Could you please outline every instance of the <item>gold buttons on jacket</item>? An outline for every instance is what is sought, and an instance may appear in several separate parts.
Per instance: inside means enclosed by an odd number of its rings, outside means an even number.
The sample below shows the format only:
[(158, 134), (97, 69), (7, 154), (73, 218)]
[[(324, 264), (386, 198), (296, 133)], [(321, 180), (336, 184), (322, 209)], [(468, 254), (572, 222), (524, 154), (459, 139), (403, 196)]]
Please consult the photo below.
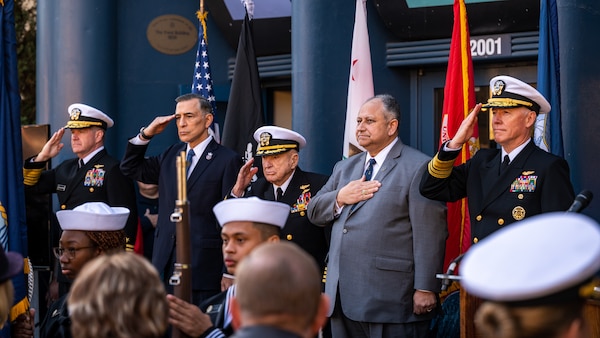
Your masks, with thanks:
[(476, 218), (477, 221), (481, 221), (482, 217), (481, 215), (477, 215)]
[(478, 243), (478, 239), (476, 236), (473, 240), (474, 245), (475, 244)]
[(520, 194), (518, 194), (517, 198), (521, 200), (525, 197), (524, 196), (521, 192)]
[(90, 192), (94, 192), (94, 188), (92, 187), (90, 187), (89, 190)]
[(505, 223), (504, 219), (500, 218), (501, 219), (497, 219), (499, 220), (497, 221), (500, 226), (501, 224), (501, 226)]
[(67, 209), (66, 208), (66, 204), (65, 206), (64, 204), (59, 207), (63, 210)]
[(286, 237), (287, 240), (290, 241), (292, 240), (293, 236), (290, 234), (289, 233)]

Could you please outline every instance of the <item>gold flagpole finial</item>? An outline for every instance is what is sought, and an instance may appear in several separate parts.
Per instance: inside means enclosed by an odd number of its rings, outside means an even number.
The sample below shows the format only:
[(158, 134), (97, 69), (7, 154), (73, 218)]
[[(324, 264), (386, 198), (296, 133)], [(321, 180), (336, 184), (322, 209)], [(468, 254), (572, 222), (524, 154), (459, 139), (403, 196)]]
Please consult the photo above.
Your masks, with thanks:
[(207, 41), (207, 30), (206, 21), (208, 13), (204, 11), (204, 0), (200, 0), (200, 8), (196, 13), (198, 20), (200, 21), (203, 28), (203, 32), (204, 40)]

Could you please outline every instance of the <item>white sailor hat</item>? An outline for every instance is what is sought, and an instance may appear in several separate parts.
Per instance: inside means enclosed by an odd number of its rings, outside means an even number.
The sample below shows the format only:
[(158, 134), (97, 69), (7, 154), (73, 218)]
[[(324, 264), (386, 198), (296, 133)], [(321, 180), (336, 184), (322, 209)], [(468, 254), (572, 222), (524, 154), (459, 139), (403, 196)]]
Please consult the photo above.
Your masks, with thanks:
[(65, 127), (69, 129), (78, 129), (96, 126), (105, 129), (112, 127), (114, 123), (112, 119), (101, 111), (93, 107), (80, 103), (73, 103), (68, 108), (68, 112), (70, 119)]
[(286, 204), (278, 202), (263, 200), (256, 197), (250, 197), (248, 198), (238, 198), (228, 199), (218, 203), (213, 209), (215, 215), (218, 221), (221, 226), (234, 221), (263, 223), (273, 225), (282, 228), (284, 227), (290, 212), (290, 206)]
[(594, 288), (588, 284), (600, 268), (600, 227), (596, 221), (582, 214), (559, 212), (554, 212), (534, 216), (495, 232), (469, 249), (460, 267), (461, 284), (467, 292), (487, 300), (526, 305), (549, 304), (590, 296)]
[(101, 202), (88, 202), (76, 207), (72, 210), (61, 210), (56, 213), (60, 226), (62, 230), (98, 231), (114, 231), (123, 229), (127, 221), (130, 211), (124, 207), (111, 207), (105, 203)]
[(306, 144), (306, 140), (301, 134), (285, 128), (274, 126), (264, 126), (257, 129), (254, 133), (254, 138), (258, 143), (258, 148), (256, 154), (258, 156), (272, 155), (288, 151), (292, 149), (301, 150)]
[(526, 107), (539, 114), (545, 114), (549, 112), (551, 108), (549, 103), (540, 92), (525, 82), (509, 76), (503, 75), (494, 77), (490, 81), (490, 86), (491, 98), (481, 107), (486, 108), (505, 108)]

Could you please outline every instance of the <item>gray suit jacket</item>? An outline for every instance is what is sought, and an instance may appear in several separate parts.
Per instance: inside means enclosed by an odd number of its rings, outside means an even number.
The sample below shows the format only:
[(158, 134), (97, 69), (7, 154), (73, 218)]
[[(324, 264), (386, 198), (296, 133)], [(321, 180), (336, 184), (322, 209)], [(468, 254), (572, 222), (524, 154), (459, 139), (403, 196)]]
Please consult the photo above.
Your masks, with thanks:
[(374, 179), (381, 182), (381, 187), (370, 200), (359, 202), (355, 207), (345, 206), (338, 218), (334, 216), (336, 197), (339, 190), (351, 181), (359, 179), (363, 173), (366, 153), (360, 154), (337, 163), (329, 180), (311, 201), (308, 208), (309, 219), (315, 224), (322, 225), (333, 224), (329, 254), (326, 287), (326, 293), (330, 297), (332, 306), (329, 315), (333, 312), (338, 289), (343, 312), (349, 318), (356, 321), (383, 323), (404, 323), (431, 319), (434, 312), (417, 316), (413, 312), (413, 296), (415, 289), (439, 292), (440, 284), (435, 275), (442, 272), (447, 233), (445, 204), (424, 198), (419, 192), (419, 184), (429, 158), (417, 150), (405, 145), (399, 139), (391, 150)]

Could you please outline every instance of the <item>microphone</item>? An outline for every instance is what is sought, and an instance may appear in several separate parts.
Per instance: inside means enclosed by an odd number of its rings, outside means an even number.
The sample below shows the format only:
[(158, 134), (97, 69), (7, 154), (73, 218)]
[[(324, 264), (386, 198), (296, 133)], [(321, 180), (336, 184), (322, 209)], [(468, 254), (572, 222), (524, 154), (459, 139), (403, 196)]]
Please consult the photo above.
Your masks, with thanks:
[(578, 213), (580, 212), (588, 206), (591, 201), (593, 197), (593, 195), (591, 191), (587, 190), (582, 190), (576, 197), (574, 201), (567, 211), (568, 212), (573, 212)]
[(447, 272), (444, 274), (437, 274), (436, 277), (443, 280), (442, 281), (441, 291), (443, 291), (447, 290), (450, 285), (451, 285), (453, 280), (460, 280), (459, 276), (454, 275), (455, 270), (458, 264), (462, 259), (464, 255), (464, 253), (458, 256), (452, 260), (448, 267)]

